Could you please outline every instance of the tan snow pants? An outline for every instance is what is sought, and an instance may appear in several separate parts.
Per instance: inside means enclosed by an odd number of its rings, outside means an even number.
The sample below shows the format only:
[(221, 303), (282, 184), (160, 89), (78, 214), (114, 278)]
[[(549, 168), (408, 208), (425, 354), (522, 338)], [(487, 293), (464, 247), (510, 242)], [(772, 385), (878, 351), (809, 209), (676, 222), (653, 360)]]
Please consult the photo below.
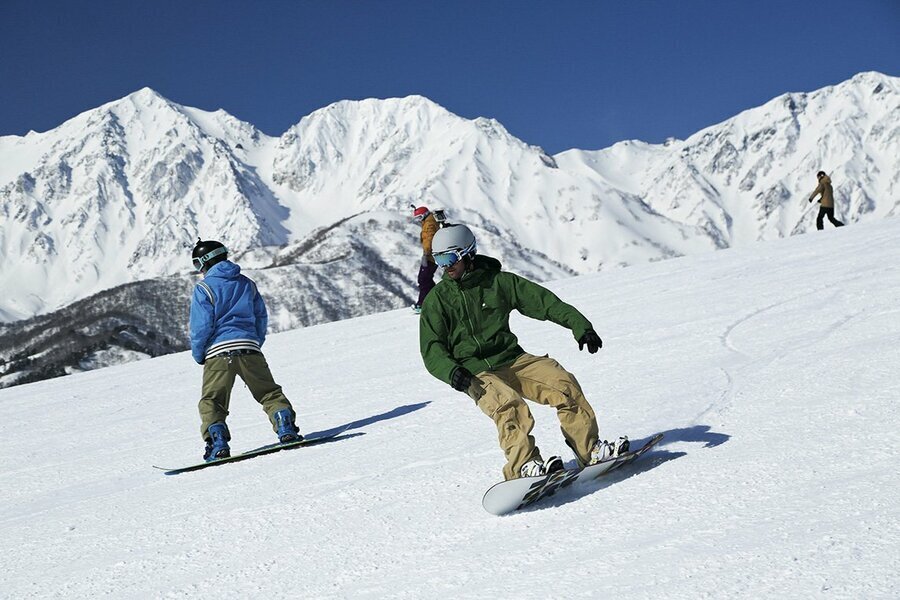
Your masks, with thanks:
[(503, 473), (506, 480), (519, 478), (522, 465), (541, 456), (531, 432), (534, 426), (534, 420), (524, 398), (555, 408), (564, 438), (580, 460), (585, 463), (589, 461), (591, 449), (598, 439), (598, 427), (593, 409), (587, 401), (575, 377), (549, 356), (539, 357), (524, 352), (511, 365), (492, 371), (486, 371), (476, 374), (484, 393), (480, 397), (477, 382), (467, 392), (483, 412), (494, 420), (499, 434), (499, 442), (507, 460)]
[(285, 408), (293, 410), (290, 403), (283, 393), (281, 388), (274, 380), (263, 354), (254, 353), (229, 356), (221, 355), (206, 360), (204, 364), (202, 392), (198, 407), (201, 419), (201, 434), (205, 441), (209, 438), (207, 430), (210, 425), (217, 422), (225, 422), (229, 408), (231, 392), (236, 376), (240, 376), (247, 386), (255, 400), (260, 403), (272, 423), (273, 431), (278, 431), (274, 419), (274, 414)]

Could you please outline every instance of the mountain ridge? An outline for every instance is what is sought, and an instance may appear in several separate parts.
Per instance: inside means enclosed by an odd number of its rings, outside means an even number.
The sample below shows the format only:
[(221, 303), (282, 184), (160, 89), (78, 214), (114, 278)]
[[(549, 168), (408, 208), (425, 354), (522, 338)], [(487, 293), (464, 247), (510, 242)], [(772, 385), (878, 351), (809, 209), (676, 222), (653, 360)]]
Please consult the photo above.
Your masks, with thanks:
[[(364, 287), (332, 285), (327, 300), (353, 311), (315, 309), (308, 320), (276, 319), (274, 325), (308, 325), (329, 314), (351, 316), (395, 308), (411, 301), (419, 252), (416, 227), (407, 221), (410, 204), (444, 208), (453, 220), (475, 227), (481, 248), (507, 252), (509, 268), (541, 281), (800, 234), (814, 228), (806, 198), (814, 185), (813, 172), (822, 168), (832, 173), (841, 217), (847, 223), (895, 215), (900, 207), (900, 79), (869, 71), (838, 84), (807, 93), (787, 93), (683, 139), (653, 145), (631, 139), (597, 151), (572, 149), (553, 156), (513, 136), (494, 118), (460, 118), (424, 96), (337, 102), (307, 115), (277, 138), (220, 110), (210, 112), (180, 105), (147, 88), (80, 114), (47, 133), (0, 137), (0, 252), (0, 286), (9, 291), (0, 302), (0, 319), (14, 328), (20, 319), (50, 315), (76, 302), (129, 283), (190, 274), (188, 250), (198, 236), (221, 239), (249, 270), (286, 266), (293, 248), (312, 254), (317, 232), (331, 231), (320, 253), (333, 257), (312, 280), (284, 280), (270, 292), (274, 305), (297, 306), (288, 289), (344, 279)], [(393, 298), (377, 292), (363, 269), (396, 273)], [(3, 357), (28, 351), (18, 346)]]

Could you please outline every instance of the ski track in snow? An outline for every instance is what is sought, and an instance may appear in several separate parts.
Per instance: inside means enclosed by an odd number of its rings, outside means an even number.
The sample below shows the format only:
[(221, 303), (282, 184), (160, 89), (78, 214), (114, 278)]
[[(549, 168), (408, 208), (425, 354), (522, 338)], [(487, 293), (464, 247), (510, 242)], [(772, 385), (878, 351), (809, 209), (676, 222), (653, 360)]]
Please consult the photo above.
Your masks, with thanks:
[[(897, 473), (900, 270), (896, 267), (900, 220), (888, 221), (560, 281), (549, 286), (589, 316), (605, 343), (598, 355), (579, 353), (571, 334), (557, 326), (514, 316), (511, 323), (526, 351), (548, 353), (577, 375), (597, 413), (604, 438), (627, 433), (637, 445), (658, 431), (666, 436), (658, 448), (619, 473), (563, 491), (536, 507), (505, 517), (492, 517), (480, 507), (481, 495), (499, 479), (503, 460), (493, 425), (467, 398), (427, 375), (418, 355), (417, 320), (407, 309), (273, 335), (264, 347), (274, 375), (295, 405), (302, 430), (309, 434), (349, 424), (347, 439), (167, 478), (149, 465), (192, 464), (202, 452), (195, 406), (201, 372), (186, 353), (0, 390), (0, 598), (203, 598), (224, 594), (242, 599), (293, 596), (316, 598), (686, 598), (896, 598), (900, 593), (900, 514)], [(236, 453), (273, 440), (263, 413), (240, 383), (236, 384), (229, 419)], [(552, 409), (532, 405), (541, 452), (569, 456)]]

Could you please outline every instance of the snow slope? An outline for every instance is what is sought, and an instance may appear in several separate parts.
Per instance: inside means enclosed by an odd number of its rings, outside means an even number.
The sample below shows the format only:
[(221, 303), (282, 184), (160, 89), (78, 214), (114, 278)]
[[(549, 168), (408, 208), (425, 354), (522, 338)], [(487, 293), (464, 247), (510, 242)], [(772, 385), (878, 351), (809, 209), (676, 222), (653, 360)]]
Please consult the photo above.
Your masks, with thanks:
[[(602, 436), (626, 433), (638, 442), (659, 431), (666, 434), (661, 447), (628, 470), (566, 492), (538, 508), (507, 517), (492, 517), (480, 507), (481, 494), (499, 478), (503, 460), (492, 424), (467, 398), (427, 375), (417, 354), (417, 321), (406, 309), (273, 335), (265, 348), (274, 373), (294, 402), (307, 434), (350, 423), (353, 438), (171, 478), (150, 467), (195, 461), (201, 452), (196, 407), (201, 370), (183, 353), (0, 391), (0, 596), (7, 598), (204, 598), (222, 594), (242, 598), (520, 598), (622, 597), (633, 598), (896, 598), (900, 593), (900, 484), (897, 477), (900, 312), (899, 219), (886, 220), (556, 282), (549, 286), (591, 318), (606, 343), (598, 356), (579, 352), (570, 334), (554, 325), (517, 318), (512, 323), (527, 351), (549, 352), (577, 375), (600, 418)], [(240, 384), (235, 391), (230, 420), (235, 451), (272, 441), (265, 417)], [(551, 410), (534, 406), (537, 440), (543, 452), (569, 456)]]

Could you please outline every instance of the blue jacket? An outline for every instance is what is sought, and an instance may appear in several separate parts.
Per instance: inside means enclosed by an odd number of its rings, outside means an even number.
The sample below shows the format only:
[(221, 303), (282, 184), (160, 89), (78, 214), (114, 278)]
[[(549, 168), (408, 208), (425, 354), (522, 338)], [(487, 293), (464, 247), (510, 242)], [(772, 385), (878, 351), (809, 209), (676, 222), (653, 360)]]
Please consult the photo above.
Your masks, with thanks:
[(259, 350), (265, 341), (268, 319), (265, 304), (254, 282), (240, 273), (240, 266), (226, 260), (211, 266), (204, 279), (196, 285), (192, 297), (190, 316), (190, 331), (192, 356), (197, 363), (202, 364), (207, 359), (230, 350), (245, 349)]

